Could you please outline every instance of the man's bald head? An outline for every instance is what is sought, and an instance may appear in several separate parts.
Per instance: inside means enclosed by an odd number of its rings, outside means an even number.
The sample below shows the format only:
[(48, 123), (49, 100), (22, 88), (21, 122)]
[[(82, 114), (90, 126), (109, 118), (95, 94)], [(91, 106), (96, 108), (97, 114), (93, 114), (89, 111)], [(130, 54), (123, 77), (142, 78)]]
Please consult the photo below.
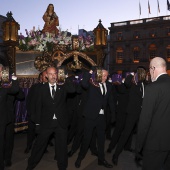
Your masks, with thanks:
[(163, 58), (159, 57), (156, 57), (152, 59), (150, 63), (150, 67), (152, 65), (156, 67), (161, 67), (166, 69), (166, 62)]
[(166, 70), (167, 66), (166, 67), (166, 62), (163, 58), (159, 57), (156, 57), (152, 59), (150, 63), (150, 70), (151, 80), (154, 81), (156, 80), (159, 75), (163, 74), (167, 74)]
[(53, 85), (55, 82), (56, 84), (57, 78), (57, 69), (54, 67), (48, 67), (46, 70), (48, 81), (49, 83)]

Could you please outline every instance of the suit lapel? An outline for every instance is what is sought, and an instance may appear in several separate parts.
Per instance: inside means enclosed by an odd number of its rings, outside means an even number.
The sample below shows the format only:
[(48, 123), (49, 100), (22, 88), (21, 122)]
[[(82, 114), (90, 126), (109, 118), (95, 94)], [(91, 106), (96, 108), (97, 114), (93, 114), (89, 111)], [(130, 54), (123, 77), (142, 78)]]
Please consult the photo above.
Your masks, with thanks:
[(108, 95), (108, 91), (110, 90), (109, 85), (106, 81), (106, 90), (105, 88), (106, 92), (105, 96)]
[(102, 96), (102, 92), (100, 86), (100, 84), (98, 88), (97, 86), (97, 90)]
[(52, 99), (53, 100), (52, 96), (51, 95), (49, 84), (50, 83), (46, 83), (45, 85), (46, 87), (46, 91), (47, 97)]
[(59, 85), (57, 85), (56, 91), (54, 99), (56, 100), (60, 98), (59, 95), (60, 97), (61, 93), (62, 87)]

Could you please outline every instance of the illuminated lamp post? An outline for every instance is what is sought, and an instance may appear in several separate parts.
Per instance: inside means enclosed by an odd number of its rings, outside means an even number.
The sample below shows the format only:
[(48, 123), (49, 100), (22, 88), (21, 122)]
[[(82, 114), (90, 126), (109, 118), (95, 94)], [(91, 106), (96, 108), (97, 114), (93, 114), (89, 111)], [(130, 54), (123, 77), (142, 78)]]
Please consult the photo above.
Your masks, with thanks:
[(8, 47), (8, 56), (9, 68), (12, 73), (16, 73), (15, 59), (16, 53), (16, 46), (17, 46), (19, 42), (18, 35), (18, 30), (20, 29), (20, 25), (16, 22), (12, 16), (12, 12), (11, 11), (6, 14), (7, 18), (2, 24), (3, 34), (3, 44)]
[(100, 18), (99, 23), (95, 29), (93, 31), (95, 36), (94, 41), (94, 46), (97, 52), (97, 65), (99, 66), (103, 66), (104, 59), (106, 55), (105, 51), (104, 51), (107, 46), (107, 38), (108, 32), (106, 28), (104, 28), (104, 27), (101, 22), (102, 22)]

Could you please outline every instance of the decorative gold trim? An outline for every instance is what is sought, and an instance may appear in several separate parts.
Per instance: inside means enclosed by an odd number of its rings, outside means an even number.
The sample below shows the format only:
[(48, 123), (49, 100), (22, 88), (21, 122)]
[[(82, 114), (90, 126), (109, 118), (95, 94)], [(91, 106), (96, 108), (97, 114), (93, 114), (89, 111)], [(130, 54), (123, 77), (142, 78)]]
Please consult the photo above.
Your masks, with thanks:
[(96, 66), (96, 63), (89, 57), (84, 53), (77, 51), (71, 51), (73, 52), (66, 53), (62, 58), (57, 65), (57, 67), (60, 67), (63, 63), (63, 62), (73, 56), (78, 56), (85, 59), (86, 60), (93, 66)]

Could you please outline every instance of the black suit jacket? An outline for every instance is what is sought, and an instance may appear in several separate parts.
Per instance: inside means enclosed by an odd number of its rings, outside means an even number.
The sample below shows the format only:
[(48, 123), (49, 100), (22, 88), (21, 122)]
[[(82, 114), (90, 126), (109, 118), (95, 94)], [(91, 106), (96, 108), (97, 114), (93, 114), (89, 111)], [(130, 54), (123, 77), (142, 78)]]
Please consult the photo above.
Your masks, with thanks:
[(40, 125), (42, 128), (46, 128), (50, 127), (51, 123), (52, 123), (54, 114), (56, 115), (58, 121), (62, 128), (67, 128), (68, 124), (68, 117), (66, 107), (66, 99), (67, 93), (74, 93), (75, 91), (75, 87), (72, 83), (67, 80), (66, 81), (64, 85), (57, 85), (57, 87), (54, 100), (52, 99), (49, 86), (49, 83), (47, 83), (41, 86), (39, 92), (38, 99), (36, 104), (36, 108), (35, 123)]
[(127, 110), (126, 110), (128, 115), (133, 115), (134, 117), (134, 119), (139, 119), (139, 118), (141, 112), (142, 106), (143, 97), (142, 99), (143, 92), (142, 91), (142, 87), (141, 83), (138, 83), (137, 85), (132, 82), (133, 77), (134, 76), (130, 75), (125, 79), (125, 85), (127, 88), (131, 88), (129, 90), (129, 95), (128, 99)]
[(127, 107), (129, 99), (129, 92), (130, 88), (126, 87), (124, 83), (121, 84), (116, 86), (117, 94), (117, 103), (116, 112), (119, 113), (126, 113), (127, 109)]
[(19, 88), (19, 91), (17, 93), (13, 94), (9, 94), (7, 98), (8, 113), (8, 122), (14, 122), (15, 118), (15, 110), (14, 112), (15, 105), (15, 101), (18, 100), (20, 101), (25, 99), (25, 95), (21, 88)]
[(41, 85), (42, 87), (43, 83), (38, 83), (33, 85), (32, 85), (30, 89), (29, 90), (28, 94), (26, 98), (26, 104), (27, 114), (29, 119), (27, 120), (31, 121), (30, 120), (34, 122), (35, 122), (36, 108), (36, 104), (39, 94), (40, 93), (38, 93), (41, 88)]
[(95, 86), (89, 81), (91, 77), (91, 74), (87, 72), (85, 72), (83, 77), (82, 84), (83, 88), (87, 89), (87, 101), (85, 103), (83, 111), (83, 114), (86, 118), (95, 120), (98, 116), (101, 108), (103, 107), (104, 109), (105, 118), (106, 116), (107, 118), (106, 113), (107, 115), (106, 109), (108, 105), (109, 104), (111, 112), (112, 113), (114, 114), (115, 113), (115, 109), (113, 97), (111, 92), (112, 90), (112, 85), (110, 83), (106, 82), (107, 92), (105, 96), (103, 98), (100, 87)]
[(170, 150), (170, 131), (169, 133), (170, 125), (170, 77), (166, 74), (165, 74), (158, 77), (157, 81), (154, 82), (148, 85), (147, 86), (145, 92), (144, 100), (143, 101), (142, 110), (139, 121), (137, 139), (137, 150), (140, 151), (143, 147), (144, 145), (144, 149), (150, 150), (165, 151)]
[(16, 94), (19, 90), (19, 85), (17, 80), (12, 80), (12, 86), (10, 88), (6, 88), (0, 87), (0, 120), (1, 118), (0, 123), (0, 125), (4, 125), (8, 123), (9, 122), (8, 117), (8, 110), (7, 99), (9, 94)]

